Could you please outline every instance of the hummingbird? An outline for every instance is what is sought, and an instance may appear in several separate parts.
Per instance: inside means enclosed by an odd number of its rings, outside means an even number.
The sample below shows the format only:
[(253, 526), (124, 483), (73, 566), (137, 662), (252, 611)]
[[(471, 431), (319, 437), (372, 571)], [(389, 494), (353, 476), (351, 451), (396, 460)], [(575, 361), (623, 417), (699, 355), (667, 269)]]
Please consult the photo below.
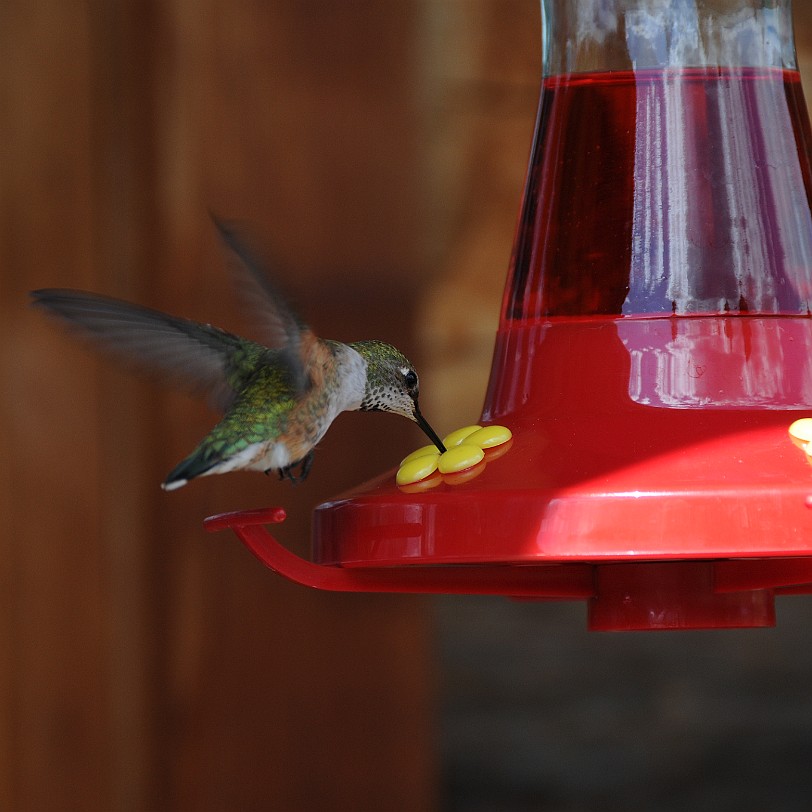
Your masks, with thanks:
[(262, 333), (262, 343), (204, 324), (98, 294), (68, 289), (43, 289), (31, 291), (32, 303), (68, 325), (115, 360), (125, 361), (147, 373), (159, 373), (196, 394), (205, 393), (222, 417), (191, 453), (170, 472), (161, 487), (170, 492), (198, 477), (240, 470), (256, 470), (298, 483), (308, 477), (316, 446), (340, 412), (353, 410), (390, 412), (413, 420), (442, 452), (445, 446), (418, 409), (419, 375), (405, 356), (395, 347), (378, 339), (346, 343), (319, 338), (299, 317), (268, 276), (266, 269), (236, 228), (215, 218), (214, 223), (231, 257), (237, 290), (257, 315)]

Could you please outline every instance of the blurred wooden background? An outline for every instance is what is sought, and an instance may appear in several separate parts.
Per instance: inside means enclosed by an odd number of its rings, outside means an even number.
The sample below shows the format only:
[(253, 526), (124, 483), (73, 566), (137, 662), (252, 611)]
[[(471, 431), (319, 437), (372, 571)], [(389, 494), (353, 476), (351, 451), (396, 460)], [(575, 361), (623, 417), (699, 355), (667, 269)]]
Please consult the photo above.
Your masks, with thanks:
[(295, 489), (262, 476), (235, 475), (166, 495), (157, 486), (214, 421), (206, 408), (102, 364), (27, 307), (27, 290), (43, 286), (83, 287), (130, 299), (237, 330), (241, 327), (207, 211), (247, 221), (279, 263), (279, 275), (311, 323), (324, 335), (341, 339), (381, 336), (421, 361), (415, 313), (447, 238), (446, 182), (431, 172), (428, 139), (438, 124), (432, 61), (444, 57), (443, 4), (359, 2), (159, 2), (66, 3), (43, 0), (0, 7), (2, 122), (2, 297), (3, 431), (0, 623), (0, 809), (25, 810), (432, 809), (436, 795), (432, 667), (428, 653), (425, 602), (413, 598), (321, 595), (288, 585), (262, 569), (232, 538), (204, 535), (201, 519), (223, 510), (284, 503), (291, 517), (279, 535), (300, 553), (308, 553), (310, 509), (320, 501), (390, 467), (419, 439), (407, 422), (375, 415), (343, 417), (323, 445), (307, 486)]
[[(70, 2), (10, 2), (0, 5), (0, 309), (0, 360), (4, 382), (0, 411), (0, 810), (431, 810), (440, 806), (437, 674), (427, 601), (410, 597), (329, 595), (304, 591), (265, 572), (233, 539), (204, 535), (201, 519), (219, 511), (283, 503), (291, 517), (278, 535), (292, 548), (307, 553), (310, 509), (323, 499), (390, 467), (420, 439), (416, 429), (389, 415), (343, 415), (325, 439), (306, 487), (295, 488), (253, 475), (218, 476), (166, 495), (157, 486), (214, 421), (204, 406), (102, 364), (27, 307), (27, 290), (45, 286), (81, 287), (127, 298), (239, 331), (241, 324), (207, 212), (246, 220), (278, 261), (280, 276), (310, 322), (324, 335), (341, 339), (381, 337), (401, 346), (423, 369), (424, 410), (441, 433), (478, 417), (536, 109), (540, 58), (538, 0), (407, 0), (403, 2), (287, 0)], [(799, 46), (809, 43), (807, 25), (799, 30)]]

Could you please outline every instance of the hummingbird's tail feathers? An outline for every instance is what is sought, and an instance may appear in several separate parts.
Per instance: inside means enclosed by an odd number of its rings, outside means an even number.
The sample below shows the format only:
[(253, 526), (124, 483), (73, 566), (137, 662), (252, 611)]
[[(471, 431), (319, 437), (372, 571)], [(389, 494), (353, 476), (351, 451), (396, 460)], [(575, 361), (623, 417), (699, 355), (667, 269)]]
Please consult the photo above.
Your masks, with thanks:
[(189, 456), (178, 464), (167, 476), (162, 486), (164, 490), (169, 491), (177, 489), (183, 486), (193, 479), (203, 476), (223, 473), (244, 468), (249, 462), (255, 458), (258, 444), (250, 443), (235, 452), (216, 435), (210, 434), (203, 441)]
[(180, 488), (188, 483), (188, 479), (182, 478), (171, 479), (167, 478), (161, 485), (161, 488), (165, 491), (169, 492)]
[(277, 287), (267, 272), (267, 262), (263, 262), (242, 231), (235, 223), (222, 220), (213, 215), (211, 216), (223, 242), (230, 252), (234, 260), (231, 265), (236, 291), (247, 307), (256, 317), (260, 340), (270, 348), (279, 351), (290, 370), (299, 392), (304, 392), (309, 382), (304, 360), (308, 340), (313, 338), (312, 332), (296, 311), (287, 298)]
[(204, 463), (195, 454), (178, 464), (167, 476), (161, 486), (164, 491), (173, 491), (187, 484), (190, 480), (210, 472), (216, 463), (212, 462)]
[(208, 453), (205, 446), (199, 447), (189, 456), (178, 464), (167, 476), (162, 486), (164, 490), (169, 491), (177, 489), (183, 486), (193, 479), (213, 472), (212, 470), (222, 461)]
[(67, 289), (43, 289), (31, 292), (34, 305), (57, 317), (108, 355), (134, 365), (147, 374), (161, 373), (174, 383), (179, 383), (194, 393), (206, 393), (215, 407), (225, 411), (266, 349), (220, 329), (108, 297)]

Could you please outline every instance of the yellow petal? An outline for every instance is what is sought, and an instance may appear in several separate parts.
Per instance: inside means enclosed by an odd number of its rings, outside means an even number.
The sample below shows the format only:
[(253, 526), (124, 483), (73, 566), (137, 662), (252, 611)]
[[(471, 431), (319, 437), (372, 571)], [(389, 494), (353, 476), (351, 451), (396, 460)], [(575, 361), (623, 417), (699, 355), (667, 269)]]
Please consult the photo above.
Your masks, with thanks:
[(479, 425), (471, 425), (456, 430), (447, 435), (442, 441), (447, 449), (461, 444), (467, 437), (481, 428)]
[(439, 456), (440, 453), (438, 449), (435, 445), (429, 445), (419, 448), (408, 455), (401, 461), (400, 465), (402, 466), (406, 463), (414, 459), (421, 457), (434, 455)]
[(440, 472), (444, 474), (461, 471), (474, 466), (484, 458), (484, 452), (480, 447), (464, 443), (448, 449), (444, 454), (440, 455), (438, 465)]
[(464, 442), (478, 446), (483, 449), (492, 448), (502, 444), (511, 439), (512, 435), (511, 431), (507, 428), (503, 426), (494, 425), (481, 428), (467, 437)]
[(791, 424), (789, 428), (789, 433), (791, 438), (795, 444), (801, 447), (812, 441), (812, 418), (799, 418)]
[(426, 478), (432, 474), (438, 467), (439, 454), (416, 457), (403, 464), (399, 469), (396, 476), (396, 481), (398, 485), (405, 485), (412, 484)]

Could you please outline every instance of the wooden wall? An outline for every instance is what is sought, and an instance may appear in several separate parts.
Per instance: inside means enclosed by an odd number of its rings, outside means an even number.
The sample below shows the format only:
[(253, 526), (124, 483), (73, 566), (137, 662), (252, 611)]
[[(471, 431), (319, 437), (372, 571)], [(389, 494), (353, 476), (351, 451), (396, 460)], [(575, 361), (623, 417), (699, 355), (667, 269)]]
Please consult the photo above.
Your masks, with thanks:
[(314, 326), (335, 338), (383, 337), (401, 345), (423, 368), (424, 408), (441, 433), (478, 416), (536, 107), (539, 60), (537, 0), (321, 0), (123, 0), (105, 3), (14, 0), (0, 5), (0, 373), (0, 757), (0, 810), (431, 810), (438, 805), (436, 677), (425, 600), (387, 596), (340, 596), (307, 592), (266, 573), (232, 538), (204, 535), (202, 517), (223, 510), (283, 503), (291, 516), (278, 535), (292, 548), (306, 554), (312, 505), (393, 465), (420, 437), (406, 422), (382, 415), (343, 415), (325, 440), (307, 485), (295, 489), (255, 475), (218, 476), (165, 495), (157, 484), (213, 422), (205, 407), (100, 363), (26, 306), (28, 289), (53, 285), (94, 289), (238, 329), (241, 322), (208, 217), (209, 210), (248, 221), (277, 260), (284, 283)]
[(0, 229), (0, 361), (3, 379), (0, 443), (0, 809), (24, 810), (432, 809), (436, 798), (432, 675), (424, 601), (407, 597), (319, 595), (287, 584), (260, 567), (232, 538), (204, 535), (202, 518), (223, 510), (283, 503), (291, 518), (278, 535), (295, 550), (308, 553), (310, 511), (316, 503), (391, 466), (419, 440), (417, 430), (392, 416), (343, 416), (323, 444), (309, 482), (300, 488), (245, 474), (213, 478), (167, 495), (157, 486), (214, 421), (204, 406), (102, 364), (27, 306), (27, 290), (45, 285), (89, 288), (237, 329), (241, 326), (207, 212), (247, 220), (278, 261), (280, 276), (312, 324), (331, 338), (388, 338), (420, 361), (413, 325), (417, 298), (435, 248), (420, 236), (436, 205), (423, 168), (422, 142), (429, 114), (415, 81), (426, 5), (370, 2), (63, 2), (42, 0), (0, 6)]

